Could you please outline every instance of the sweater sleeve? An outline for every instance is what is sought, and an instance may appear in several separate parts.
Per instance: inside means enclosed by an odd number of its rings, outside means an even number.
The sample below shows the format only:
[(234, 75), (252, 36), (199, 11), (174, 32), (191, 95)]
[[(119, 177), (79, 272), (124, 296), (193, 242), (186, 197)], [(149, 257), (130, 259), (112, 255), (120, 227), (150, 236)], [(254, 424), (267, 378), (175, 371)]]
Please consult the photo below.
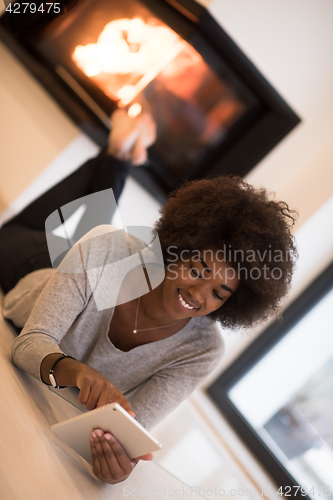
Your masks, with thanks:
[[(126, 235), (123, 231), (109, 225), (102, 225), (94, 228), (78, 241), (67, 254), (59, 266), (57, 271), (53, 273), (36, 299), (30, 314), (26, 320), (22, 332), (14, 342), (12, 350), (12, 359), (15, 364), (41, 381), (40, 368), (42, 360), (49, 354), (57, 352), (62, 353), (59, 344), (80, 314), (83, 313), (94, 293), (93, 299), (97, 307), (103, 297), (116, 296), (119, 284), (122, 278), (119, 273), (119, 269), (116, 264), (129, 256), (129, 252)], [(17, 310), (21, 304), (16, 304)], [(11, 320), (10, 315), (6, 317)], [(21, 300), (25, 300), (24, 295)]]
[(224, 352), (224, 344), (221, 334), (220, 337), (215, 337), (214, 344), (207, 347), (204, 352), (193, 353), (168, 367), (161, 370), (148, 379), (146, 383), (129, 399), (137, 419), (146, 429), (150, 430), (161, 421), (170, 413), (197, 388), (203, 383), (219, 362)]
[(58, 352), (63, 353), (58, 346), (61, 340), (73, 323), (78, 315), (83, 311), (89, 297), (87, 279), (85, 273), (75, 274), (68, 274), (56, 272), (50, 278), (38, 297), (22, 331), (14, 342), (12, 349), (12, 357), (14, 364), (28, 373), (40, 380), (41, 380), (40, 367), (42, 360), (49, 354)]

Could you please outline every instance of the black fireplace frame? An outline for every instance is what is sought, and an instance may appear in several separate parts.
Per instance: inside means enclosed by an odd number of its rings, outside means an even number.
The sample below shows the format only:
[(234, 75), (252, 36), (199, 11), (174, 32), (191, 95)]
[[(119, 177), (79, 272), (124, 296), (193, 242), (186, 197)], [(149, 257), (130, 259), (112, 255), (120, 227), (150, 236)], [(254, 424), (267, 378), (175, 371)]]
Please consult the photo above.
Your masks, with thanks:
[[(215, 20), (204, 7), (191, 0), (140, 0), (151, 9), (159, 5), (171, 15), (182, 16), (199, 34), (203, 35), (213, 49), (218, 52), (225, 62), (259, 99), (262, 105), (261, 115), (255, 118), (251, 126), (240, 136), (231, 138), (200, 175), (192, 178), (210, 177), (217, 174), (228, 173), (243, 177), (287, 135), (301, 120)], [(84, 94), (80, 93), (80, 88), (73, 89), (26, 43), (41, 27), (13, 34), (5, 14), (0, 17), (0, 38), (33, 75), (45, 88), (81, 130), (89, 135), (101, 147), (105, 146), (109, 130), (105, 122), (105, 116)], [(149, 167), (140, 167), (132, 170), (132, 175), (159, 201), (164, 203), (168, 195), (168, 190)], [(79, 3), (73, 8), (78, 8)]]

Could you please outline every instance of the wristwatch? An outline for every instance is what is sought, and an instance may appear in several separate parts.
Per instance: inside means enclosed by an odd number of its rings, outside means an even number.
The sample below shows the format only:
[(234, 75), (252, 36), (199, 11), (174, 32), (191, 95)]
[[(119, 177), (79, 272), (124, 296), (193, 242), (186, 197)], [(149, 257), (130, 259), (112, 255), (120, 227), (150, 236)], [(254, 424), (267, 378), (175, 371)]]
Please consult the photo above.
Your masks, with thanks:
[(68, 386), (58, 386), (55, 379), (53, 372), (56, 366), (59, 361), (65, 358), (67, 358), (76, 359), (71, 356), (69, 356), (65, 354), (64, 354), (58, 358), (54, 363), (51, 368), (49, 374), (49, 380), (52, 386), (58, 389), (65, 388)]

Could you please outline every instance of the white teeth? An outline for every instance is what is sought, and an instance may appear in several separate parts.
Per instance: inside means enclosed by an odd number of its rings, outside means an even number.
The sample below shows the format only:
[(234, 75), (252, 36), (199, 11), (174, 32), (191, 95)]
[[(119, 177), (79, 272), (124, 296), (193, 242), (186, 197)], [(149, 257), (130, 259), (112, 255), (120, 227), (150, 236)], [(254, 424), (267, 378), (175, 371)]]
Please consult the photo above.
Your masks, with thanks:
[(179, 291), (178, 296), (179, 294), (179, 299), (182, 305), (186, 308), (190, 310), (196, 309), (185, 302), (185, 301), (182, 297)]

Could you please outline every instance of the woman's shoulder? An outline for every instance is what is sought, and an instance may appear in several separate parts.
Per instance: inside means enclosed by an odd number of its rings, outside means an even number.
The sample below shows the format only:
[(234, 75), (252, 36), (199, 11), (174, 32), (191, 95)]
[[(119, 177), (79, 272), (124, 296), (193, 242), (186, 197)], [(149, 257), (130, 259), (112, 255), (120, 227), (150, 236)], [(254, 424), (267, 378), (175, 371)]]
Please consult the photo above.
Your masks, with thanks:
[(108, 265), (124, 259), (133, 253), (132, 248), (142, 249), (145, 244), (138, 239), (129, 238), (128, 234), (124, 230), (109, 224), (105, 224), (94, 227), (75, 243), (62, 261), (57, 269), (63, 273), (82, 273), (88, 271), (101, 270)]
[(97, 226), (91, 230), (77, 242), (81, 249), (83, 256), (87, 256), (91, 259), (92, 255), (100, 256), (103, 255), (112, 257), (114, 259), (123, 258), (145, 248), (148, 245), (138, 237), (133, 235), (121, 228), (119, 228), (110, 224), (106, 224)]

